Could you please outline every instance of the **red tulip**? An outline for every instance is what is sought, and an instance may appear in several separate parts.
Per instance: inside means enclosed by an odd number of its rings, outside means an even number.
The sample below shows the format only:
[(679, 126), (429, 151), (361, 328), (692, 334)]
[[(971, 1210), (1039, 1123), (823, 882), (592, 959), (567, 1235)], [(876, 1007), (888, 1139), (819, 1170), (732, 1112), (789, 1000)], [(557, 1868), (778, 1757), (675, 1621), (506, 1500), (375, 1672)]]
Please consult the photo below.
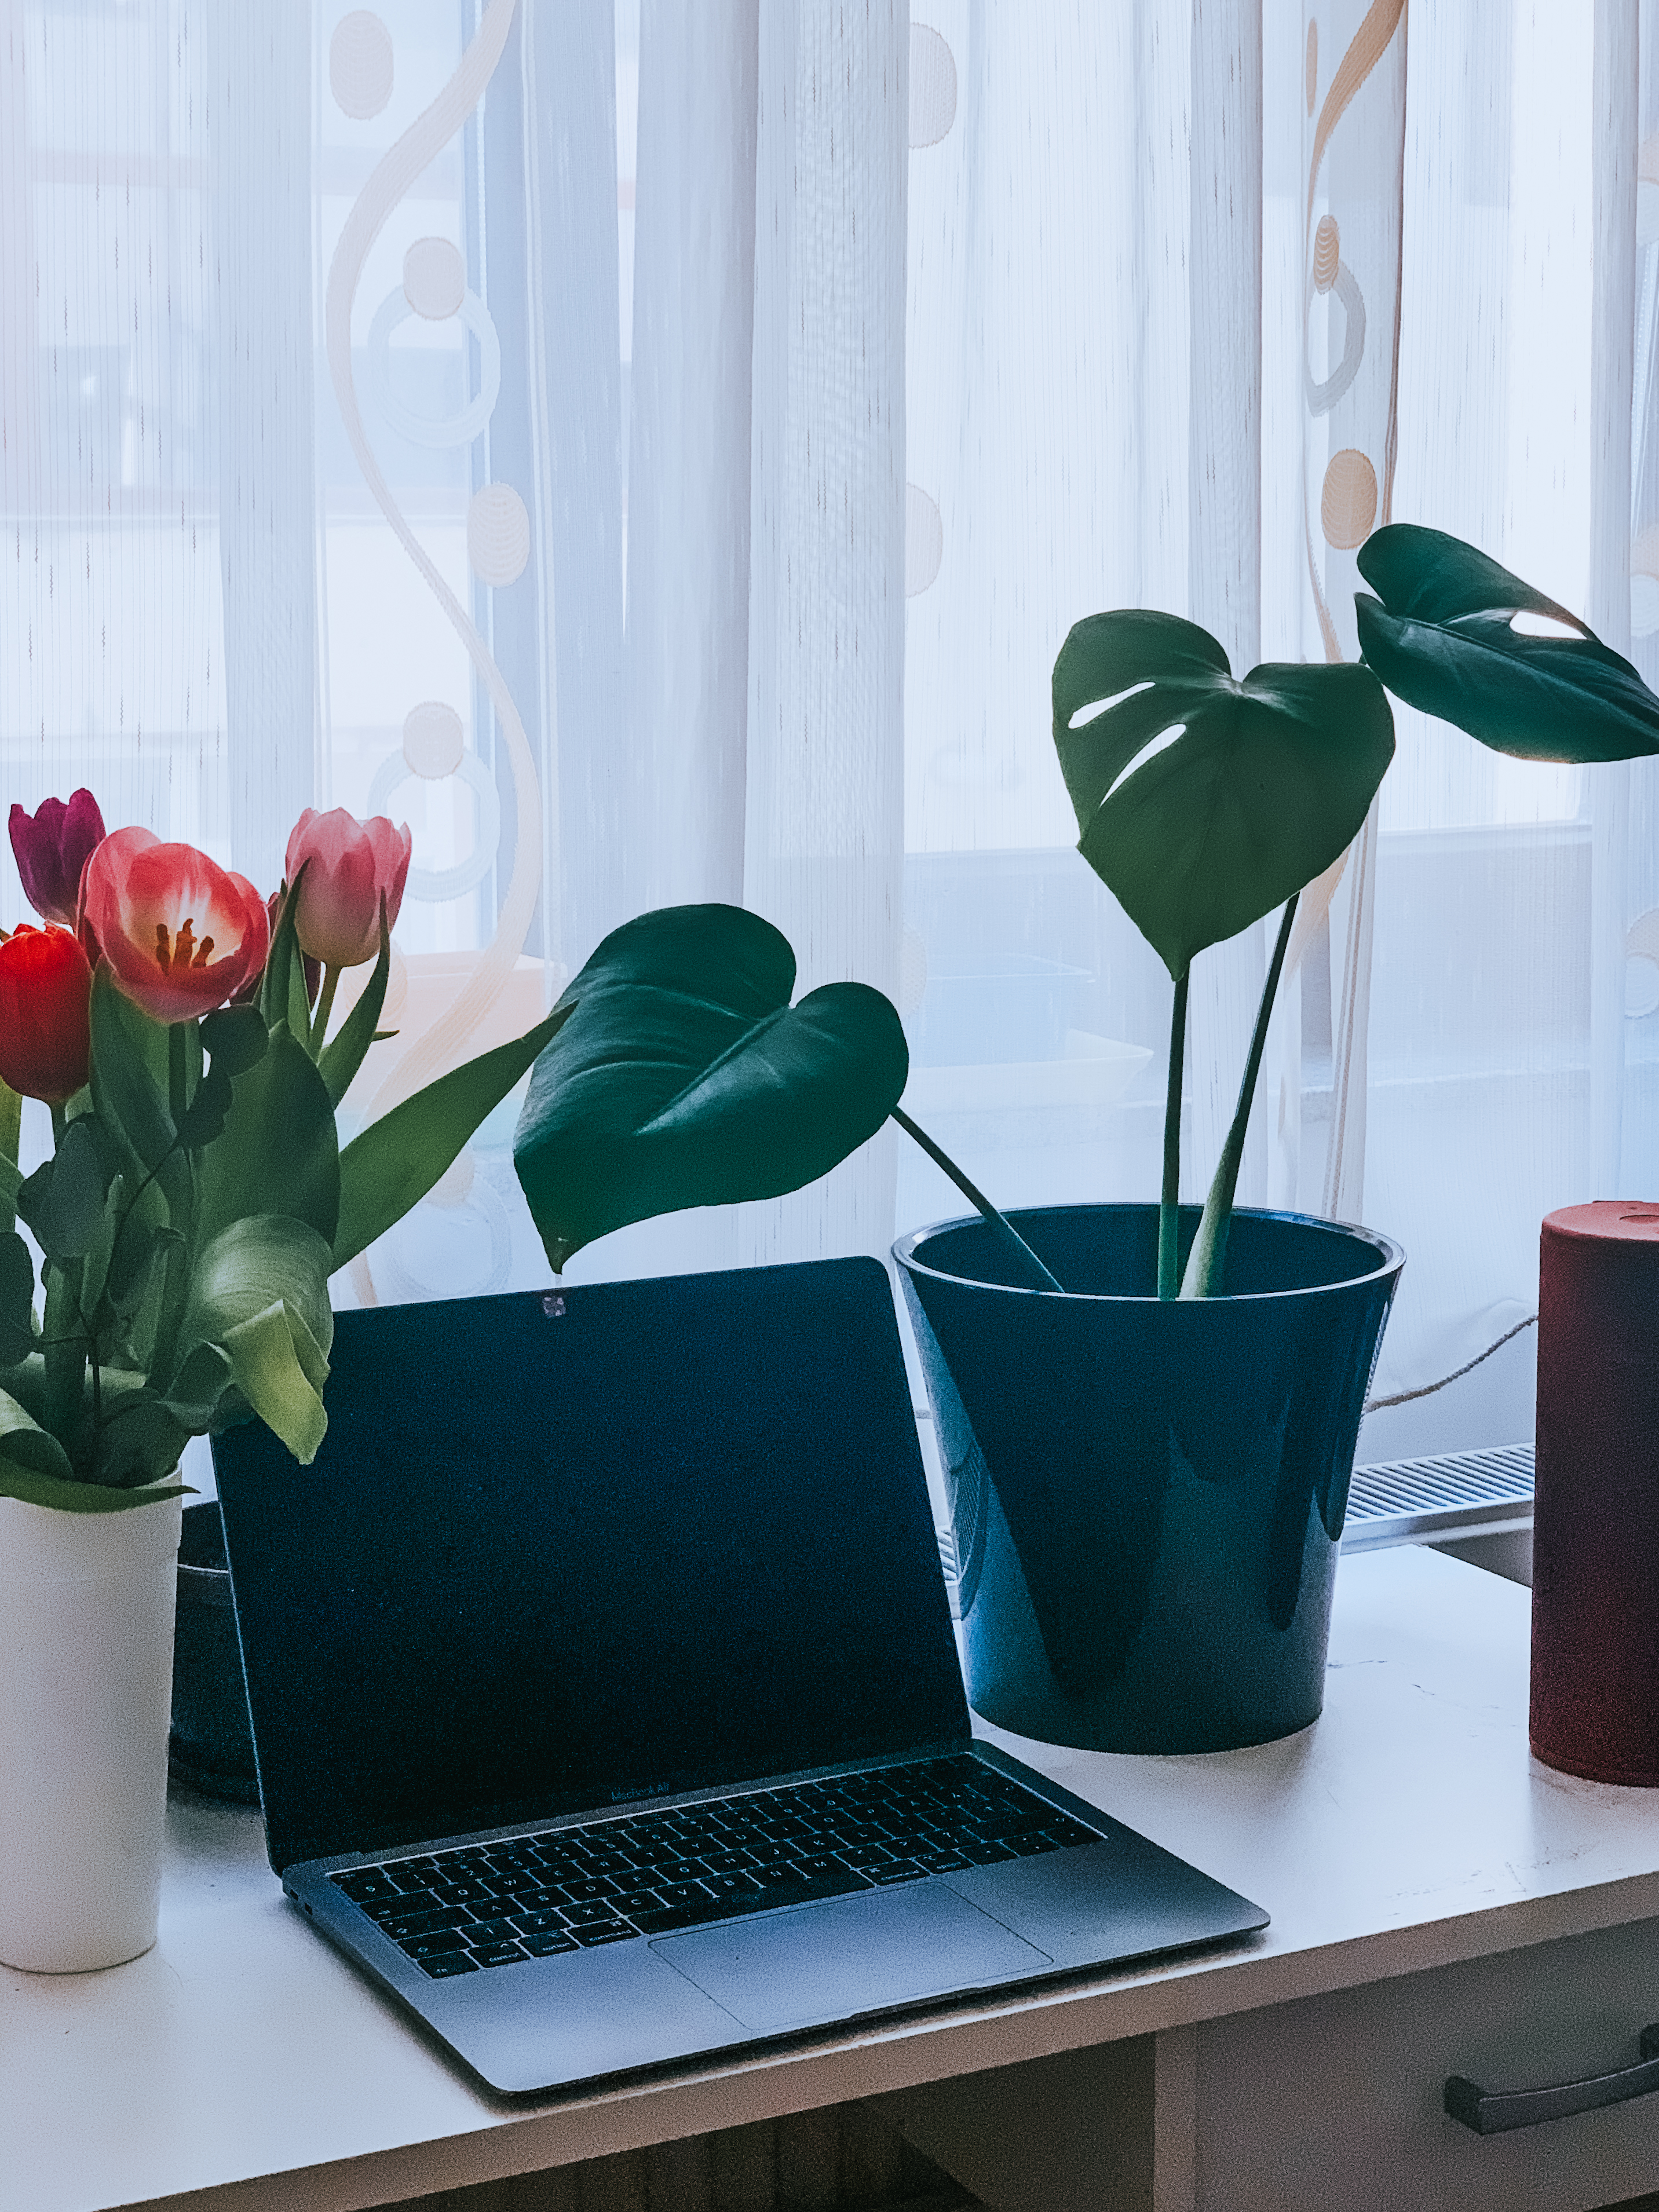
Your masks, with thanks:
[(52, 926), (42, 930), (26, 924), (0, 944), (0, 1077), (14, 1091), (52, 1103), (60, 1103), (85, 1084), (88, 1075), (91, 969), (83, 948), (73, 931)]
[(25, 895), (43, 920), (75, 927), (80, 880), (86, 861), (106, 834), (100, 811), (91, 792), (78, 788), (67, 803), (54, 797), (46, 799), (33, 817), (17, 803), (10, 809), (9, 835)]
[(309, 863), (299, 888), (295, 931), (303, 952), (336, 969), (358, 965), (376, 957), (379, 951), (380, 902), (384, 896), (388, 929), (397, 921), (410, 863), (413, 839), (407, 825), (398, 828), (379, 816), (362, 823), (343, 808), (322, 815), (307, 808), (290, 835), (285, 860), (287, 882), (295, 884), (301, 866)]
[(127, 827), (106, 837), (88, 863), (82, 891), (82, 927), (108, 962), (118, 988), (154, 1018), (166, 1023), (196, 1018), (220, 1006), (264, 967), (270, 936), (265, 902), (246, 878), (221, 868), (205, 854), (185, 843), (162, 843), (148, 830)]

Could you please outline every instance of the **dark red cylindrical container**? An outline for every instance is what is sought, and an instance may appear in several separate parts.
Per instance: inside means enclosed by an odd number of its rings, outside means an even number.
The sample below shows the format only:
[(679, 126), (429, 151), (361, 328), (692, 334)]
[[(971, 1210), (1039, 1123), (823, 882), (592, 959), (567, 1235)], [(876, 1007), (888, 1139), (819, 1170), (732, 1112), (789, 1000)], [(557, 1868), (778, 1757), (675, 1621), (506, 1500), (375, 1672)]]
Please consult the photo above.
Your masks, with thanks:
[(1659, 1785), (1659, 1206), (1608, 1200), (1562, 1210), (1546, 1218), (1541, 1231), (1530, 1723), (1531, 1747), (1539, 1759), (1556, 1769), (1603, 1782)]

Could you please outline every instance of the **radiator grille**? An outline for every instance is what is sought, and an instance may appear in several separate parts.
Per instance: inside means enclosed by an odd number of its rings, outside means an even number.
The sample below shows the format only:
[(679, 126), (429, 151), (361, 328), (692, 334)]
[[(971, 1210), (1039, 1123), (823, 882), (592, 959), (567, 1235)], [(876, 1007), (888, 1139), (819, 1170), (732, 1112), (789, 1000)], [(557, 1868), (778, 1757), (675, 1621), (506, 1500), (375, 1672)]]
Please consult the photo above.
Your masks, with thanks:
[[(1456, 1534), (1496, 1534), (1531, 1526), (1534, 1495), (1534, 1446), (1528, 1443), (1376, 1463), (1354, 1469), (1343, 1534), (1343, 1549), (1350, 1553)], [(958, 1571), (954, 1540), (948, 1528), (937, 1532), (942, 1563), (953, 1595)]]
[(1345, 1550), (1354, 1551), (1453, 1534), (1496, 1534), (1531, 1525), (1535, 1448), (1529, 1443), (1377, 1463), (1354, 1470), (1343, 1540)]

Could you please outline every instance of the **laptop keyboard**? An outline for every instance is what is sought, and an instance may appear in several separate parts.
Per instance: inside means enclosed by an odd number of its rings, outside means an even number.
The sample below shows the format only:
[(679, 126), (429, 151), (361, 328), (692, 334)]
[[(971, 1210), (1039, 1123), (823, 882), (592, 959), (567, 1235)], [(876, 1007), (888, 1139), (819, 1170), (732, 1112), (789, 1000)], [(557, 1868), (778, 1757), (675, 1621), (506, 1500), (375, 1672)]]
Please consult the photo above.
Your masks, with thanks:
[(337, 1873), (329, 1878), (429, 1976), (437, 1978), (904, 1882), (1101, 1840), (1100, 1835), (970, 1757), (956, 1756), (737, 1796), (728, 1799), (387, 1861)]

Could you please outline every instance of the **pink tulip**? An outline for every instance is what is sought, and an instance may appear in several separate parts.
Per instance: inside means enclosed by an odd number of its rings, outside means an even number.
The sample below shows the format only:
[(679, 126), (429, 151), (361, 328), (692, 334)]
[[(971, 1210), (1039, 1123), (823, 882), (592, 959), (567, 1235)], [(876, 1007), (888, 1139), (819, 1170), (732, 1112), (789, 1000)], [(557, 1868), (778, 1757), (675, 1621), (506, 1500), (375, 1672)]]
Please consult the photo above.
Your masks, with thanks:
[(162, 843), (148, 830), (134, 827), (112, 833), (99, 845), (87, 866), (82, 889), (82, 933), (94, 959), (101, 951), (120, 990), (154, 1018), (166, 1023), (197, 1018), (219, 1007), (263, 968), (270, 947), (266, 902), (245, 877), (220, 868), (209, 856), (184, 843)]
[(412, 836), (406, 824), (399, 828), (380, 816), (361, 823), (343, 808), (321, 814), (307, 808), (297, 822), (288, 843), (285, 863), (287, 882), (294, 885), (303, 866), (307, 872), (299, 885), (295, 930), (302, 952), (335, 969), (356, 966), (375, 957), (379, 951), (380, 903), (384, 896), (388, 929), (398, 918), (410, 860)]
[(67, 803), (54, 797), (46, 799), (33, 817), (17, 803), (9, 809), (9, 836), (25, 895), (42, 919), (73, 928), (76, 925), (78, 890), (84, 865), (106, 834), (101, 812), (91, 792), (78, 788)]

